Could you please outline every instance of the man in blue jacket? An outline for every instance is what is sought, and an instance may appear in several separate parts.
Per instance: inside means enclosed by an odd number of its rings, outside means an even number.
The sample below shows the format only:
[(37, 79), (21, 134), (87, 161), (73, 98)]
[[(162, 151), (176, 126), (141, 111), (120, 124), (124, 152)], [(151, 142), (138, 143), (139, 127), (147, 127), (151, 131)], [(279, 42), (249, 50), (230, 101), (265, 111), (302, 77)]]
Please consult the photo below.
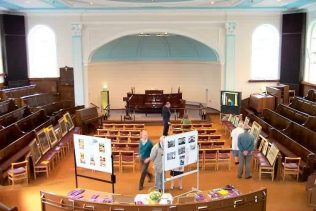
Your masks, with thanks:
[(243, 169), (245, 165), (245, 178), (248, 179), (252, 178), (251, 173), (251, 165), (252, 153), (254, 149), (254, 136), (247, 131), (250, 129), (248, 125), (245, 125), (244, 128), (244, 132), (239, 135), (238, 138), (239, 157), (239, 161), (238, 178), (241, 178), (243, 174)]
[(170, 121), (171, 112), (170, 109), (171, 105), (170, 102), (165, 102), (167, 103), (163, 106), (162, 110), (163, 124), (163, 134), (164, 136), (168, 136), (168, 133)]

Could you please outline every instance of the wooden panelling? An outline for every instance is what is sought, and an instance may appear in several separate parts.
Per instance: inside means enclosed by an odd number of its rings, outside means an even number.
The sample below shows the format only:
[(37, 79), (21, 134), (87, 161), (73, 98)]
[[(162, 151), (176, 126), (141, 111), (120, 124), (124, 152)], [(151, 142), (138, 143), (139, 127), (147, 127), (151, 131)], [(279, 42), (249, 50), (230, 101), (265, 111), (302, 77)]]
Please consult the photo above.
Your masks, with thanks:
[(57, 86), (58, 78), (30, 78), (30, 80), (31, 84), (35, 84), (37, 88), (37, 91), (41, 93), (57, 93)]

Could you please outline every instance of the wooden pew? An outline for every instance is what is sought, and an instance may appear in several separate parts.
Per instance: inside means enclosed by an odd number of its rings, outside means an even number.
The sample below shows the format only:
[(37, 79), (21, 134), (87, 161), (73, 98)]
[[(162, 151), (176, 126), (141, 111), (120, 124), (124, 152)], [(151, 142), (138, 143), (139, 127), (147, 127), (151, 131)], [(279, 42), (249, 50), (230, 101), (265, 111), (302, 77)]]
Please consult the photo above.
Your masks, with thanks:
[(316, 151), (316, 132), (313, 131), (303, 126), (296, 123), (292, 122), (289, 127), (285, 130), (282, 132), (294, 140), (298, 143), (307, 148), (311, 151), (315, 153)]
[(290, 105), (289, 105), (290, 107), (305, 113), (308, 114), (312, 116), (316, 116), (316, 102), (314, 102), (301, 98), (295, 97)]
[(16, 122), (21, 119), (30, 115), (31, 114), (32, 114), (29, 108), (25, 106), (25, 107), (20, 108), (8, 113), (4, 115), (0, 116), (0, 124), (2, 127), (6, 127)]
[(0, 116), (1, 116), (10, 112), (17, 109), (18, 108), (15, 104), (13, 100), (6, 100), (1, 102), (0, 103)]
[(12, 125), (8, 127), (1, 130), (0, 131), (0, 150), (4, 149), (7, 146), (19, 138), (23, 136), (24, 133), (16, 126), (18, 125)]
[[(196, 202), (176, 203), (169, 205), (136, 205), (127, 201), (133, 199), (133, 197), (116, 194), (113, 198), (114, 203), (107, 203), (93, 202), (92, 200), (82, 199), (75, 199), (70, 197), (42, 191), (40, 192), (41, 202), (41, 206), (43, 211), (83, 210), (92, 210), (117, 211), (121, 210), (132, 211), (193, 211), (214, 210), (237, 211), (266, 211), (267, 189), (265, 188), (260, 188), (260, 189), (243, 194), (234, 197), (217, 199), (218, 200), (211, 200), (200, 202)], [(110, 195), (109, 193), (89, 191), (90, 195), (95, 194), (101, 194), (100, 198)], [(119, 202), (115, 199), (119, 197), (122, 198)]]
[[(26, 155), (29, 151), (29, 146), (28, 146), (35, 137), (36, 137), (34, 132), (33, 131), (28, 133), (23, 133), (17, 129), (10, 129), (16, 127), (16, 125), (13, 125), (3, 130), (7, 130), (7, 138), (10, 138), (10, 143), (6, 142), (7, 146), (1, 147), (0, 152), (0, 184), (2, 184), (3, 185), (5, 180), (7, 176), (7, 170), (11, 167), (11, 163), (20, 161), (24, 159)], [(20, 134), (16, 136), (13, 136), (13, 132), (14, 133)], [(3, 131), (0, 131), (0, 135), (1, 133)]]
[(302, 125), (307, 128), (308, 128), (313, 131), (316, 131), (316, 117), (309, 117), (307, 121)]
[(309, 117), (309, 115), (305, 113), (295, 109), (288, 106), (286, 106), (282, 104), (281, 104), (277, 107), (276, 112), (285, 117), (299, 124), (304, 124), (307, 120)]
[(20, 98), (20, 105), (23, 106), (27, 105), (32, 108), (35, 107), (41, 106), (53, 103), (54, 102), (58, 101), (56, 96), (52, 94), (46, 93), (36, 93), (36, 94), (24, 96)]
[(313, 172), (314, 168), (315, 158), (315, 153), (310, 150), (304, 146), (294, 140), (285, 134), (275, 129), (271, 129), (269, 133), (269, 141), (270, 141), (277, 146), (283, 156), (292, 157), (301, 157), (302, 161), (301, 163), (302, 175), (302, 180), (306, 180), (309, 174)]
[(0, 90), (0, 98), (3, 99), (7, 99), (11, 98), (15, 99), (16, 98), (20, 98), (27, 95), (32, 95), (36, 93), (36, 85), (28, 85), (30, 86), (25, 86), (21, 87), (13, 88), (4, 89)]
[(279, 130), (283, 130), (287, 128), (291, 122), (292, 121), (284, 117), (276, 112), (269, 109), (264, 109), (262, 115), (262, 119), (268, 124), (270, 129), (273, 127), (274, 128)]
[(33, 130), (37, 131), (36, 132), (45, 127), (49, 126), (53, 122), (53, 118), (47, 117), (44, 110), (40, 110), (20, 120), (16, 123), (19, 128), (24, 132), (29, 132)]
[(76, 119), (79, 126), (82, 127), (83, 131), (83, 134), (85, 134), (89, 132), (92, 128), (94, 132), (101, 124), (102, 126), (102, 120), (104, 116), (98, 114), (97, 107), (88, 107), (90, 108), (85, 108), (77, 110), (76, 111)]
[(315, 89), (311, 89), (310, 91), (309, 89), (307, 96), (306, 95), (305, 99), (311, 101), (316, 102), (316, 90)]

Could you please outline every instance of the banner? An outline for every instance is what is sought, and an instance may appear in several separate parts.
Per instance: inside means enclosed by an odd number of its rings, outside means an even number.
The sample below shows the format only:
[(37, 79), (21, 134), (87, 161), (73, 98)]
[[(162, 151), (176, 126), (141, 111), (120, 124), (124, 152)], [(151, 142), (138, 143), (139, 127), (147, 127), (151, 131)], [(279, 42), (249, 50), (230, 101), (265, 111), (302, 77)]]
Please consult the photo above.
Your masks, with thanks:
[(164, 144), (164, 170), (166, 171), (185, 166), (190, 164), (195, 163), (198, 161), (198, 132), (196, 131), (189, 131), (191, 132), (180, 133), (182, 134), (177, 134), (165, 137)]
[(112, 163), (111, 156), (112, 152), (111, 147), (111, 140), (109, 139), (82, 135), (74, 134), (74, 142), (75, 156), (77, 167), (80, 167), (100, 171), (110, 173), (112, 173)]

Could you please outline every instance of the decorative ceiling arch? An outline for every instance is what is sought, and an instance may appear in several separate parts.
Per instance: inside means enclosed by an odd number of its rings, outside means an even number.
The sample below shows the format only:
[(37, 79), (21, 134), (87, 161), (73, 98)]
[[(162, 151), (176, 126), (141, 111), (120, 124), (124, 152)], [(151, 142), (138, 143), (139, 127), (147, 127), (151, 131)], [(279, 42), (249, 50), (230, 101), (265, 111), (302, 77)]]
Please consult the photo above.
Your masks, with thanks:
[(200, 42), (188, 37), (180, 35), (167, 33), (138, 33), (140, 34), (127, 35), (111, 41), (101, 46), (91, 53), (89, 61), (91, 63), (109, 61), (163, 61), (182, 61), (186, 60), (193, 61), (206, 61), (219, 62), (220, 60), (217, 51)]

